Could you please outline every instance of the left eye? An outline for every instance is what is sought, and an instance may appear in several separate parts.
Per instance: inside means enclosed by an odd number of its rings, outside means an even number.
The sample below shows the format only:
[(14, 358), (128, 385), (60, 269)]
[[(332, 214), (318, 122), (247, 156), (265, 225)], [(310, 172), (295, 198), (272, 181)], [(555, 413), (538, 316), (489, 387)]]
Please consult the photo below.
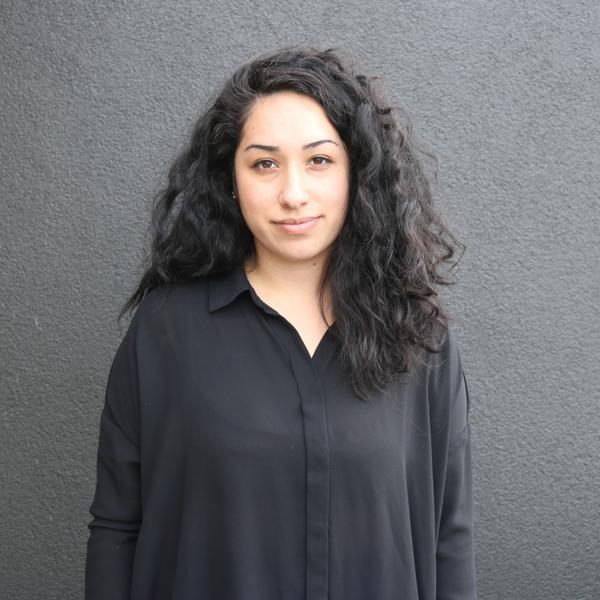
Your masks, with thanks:
[(331, 160), (325, 157), (321, 156), (317, 156), (310, 160), (316, 161), (315, 160), (319, 161), (323, 161), (324, 162), (317, 163), (315, 164), (320, 165), (333, 162)]

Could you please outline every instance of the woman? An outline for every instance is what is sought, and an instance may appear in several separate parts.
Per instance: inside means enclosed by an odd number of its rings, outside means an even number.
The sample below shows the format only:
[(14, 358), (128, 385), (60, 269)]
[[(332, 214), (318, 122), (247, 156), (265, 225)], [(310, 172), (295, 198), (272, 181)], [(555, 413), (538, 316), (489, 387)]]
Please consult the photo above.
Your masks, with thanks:
[(338, 52), (293, 46), (257, 58), (238, 68), (196, 124), (188, 147), (176, 160), (154, 210), (155, 235), (149, 267), (124, 309), (138, 307), (113, 361), (101, 419), (96, 493), (92, 506), (86, 570), (86, 599), (350, 600), (475, 599), (468, 394), (459, 352), (436, 288), (449, 282), (440, 272), (454, 257), (459, 244), (432, 205), (430, 190), (411, 143), (366, 77)]

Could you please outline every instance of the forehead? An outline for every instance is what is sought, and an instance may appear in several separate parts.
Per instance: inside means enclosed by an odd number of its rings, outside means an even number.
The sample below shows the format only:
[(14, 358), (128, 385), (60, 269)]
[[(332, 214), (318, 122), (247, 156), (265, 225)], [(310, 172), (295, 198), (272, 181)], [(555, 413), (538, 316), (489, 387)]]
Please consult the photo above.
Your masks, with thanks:
[(262, 139), (263, 143), (277, 143), (273, 136), (279, 139), (296, 139), (306, 142), (314, 141), (318, 135), (327, 134), (331, 139), (339, 140), (339, 136), (322, 106), (311, 97), (294, 92), (284, 91), (259, 98), (254, 103), (249, 112), (242, 131), (243, 139), (254, 139), (268, 135), (269, 139)]

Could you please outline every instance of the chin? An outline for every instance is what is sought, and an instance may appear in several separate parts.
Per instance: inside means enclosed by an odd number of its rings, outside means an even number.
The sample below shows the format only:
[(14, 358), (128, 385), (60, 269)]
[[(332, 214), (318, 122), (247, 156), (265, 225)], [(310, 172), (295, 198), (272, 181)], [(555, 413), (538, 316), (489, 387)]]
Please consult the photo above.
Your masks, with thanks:
[(299, 263), (319, 260), (323, 255), (323, 251), (319, 252), (313, 252), (291, 254), (284, 254), (280, 255), (281, 259), (294, 263)]

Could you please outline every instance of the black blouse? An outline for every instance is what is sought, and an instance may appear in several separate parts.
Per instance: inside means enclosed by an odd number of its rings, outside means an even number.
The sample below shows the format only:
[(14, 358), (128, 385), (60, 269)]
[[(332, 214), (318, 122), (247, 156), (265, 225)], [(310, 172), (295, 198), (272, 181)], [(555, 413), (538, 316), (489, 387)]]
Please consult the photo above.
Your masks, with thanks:
[(441, 354), (434, 354), (406, 380), (364, 402), (353, 393), (347, 374), (341, 369), (333, 327), (324, 334), (312, 358), (292, 324), (258, 298), (241, 266), (228, 275), (163, 286), (146, 295), (130, 324), (111, 365), (100, 423), (96, 490), (91, 509), (85, 580), (87, 600), (453, 600), (476, 599), (473, 548), (471, 459), (467, 388), (459, 352), (450, 329)]

